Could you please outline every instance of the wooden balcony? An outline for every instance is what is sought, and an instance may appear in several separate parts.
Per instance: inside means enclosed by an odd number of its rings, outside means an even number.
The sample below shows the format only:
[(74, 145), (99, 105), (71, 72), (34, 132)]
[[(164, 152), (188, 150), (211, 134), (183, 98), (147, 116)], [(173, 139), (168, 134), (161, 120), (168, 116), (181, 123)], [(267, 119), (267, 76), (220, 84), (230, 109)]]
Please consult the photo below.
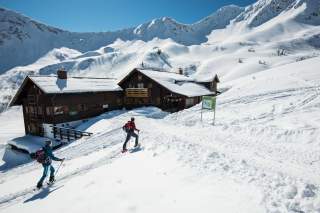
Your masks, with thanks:
[(127, 88), (126, 91), (126, 97), (135, 98), (148, 98), (149, 96), (149, 92), (148, 88)]

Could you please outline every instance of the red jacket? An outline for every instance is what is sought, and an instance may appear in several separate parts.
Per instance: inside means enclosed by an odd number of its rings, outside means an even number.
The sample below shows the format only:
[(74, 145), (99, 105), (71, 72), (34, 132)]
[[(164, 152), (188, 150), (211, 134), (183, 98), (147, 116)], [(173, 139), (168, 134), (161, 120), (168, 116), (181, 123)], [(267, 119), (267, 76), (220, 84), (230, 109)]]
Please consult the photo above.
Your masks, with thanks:
[(124, 127), (131, 131), (138, 130), (136, 131), (140, 131), (136, 128), (134, 121), (128, 121), (125, 125)]

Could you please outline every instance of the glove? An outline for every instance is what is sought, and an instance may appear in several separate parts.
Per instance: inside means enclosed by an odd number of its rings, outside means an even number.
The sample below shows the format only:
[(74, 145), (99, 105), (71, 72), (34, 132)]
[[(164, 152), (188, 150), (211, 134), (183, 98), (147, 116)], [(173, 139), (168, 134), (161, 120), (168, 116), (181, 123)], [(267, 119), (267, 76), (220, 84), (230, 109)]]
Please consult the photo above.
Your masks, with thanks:
[(63, 159), (59, 160), (63, 162), (65, 159), (66, 158), (61, 158)]

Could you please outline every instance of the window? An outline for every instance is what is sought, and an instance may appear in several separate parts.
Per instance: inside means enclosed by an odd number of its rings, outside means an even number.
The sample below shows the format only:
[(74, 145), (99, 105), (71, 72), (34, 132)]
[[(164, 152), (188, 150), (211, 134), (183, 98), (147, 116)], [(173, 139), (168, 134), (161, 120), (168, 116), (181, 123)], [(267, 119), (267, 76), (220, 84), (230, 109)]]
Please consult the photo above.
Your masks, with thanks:
[(37, 130), (37, 128), (35, 124), (34, 123), (30, 123), (29, 128), (29, 132), (32, 134), (36, 134)]
[(28, 95), (28, 103), (30, 104), (34, 104), (35, 102), (35, 96), (33, 95)]
[(152, 88), (153, 84), (152, 86), (152, 83), (149, 83), (148, 86), (148, 88)]
[(60, 115), (64, 114), (64, 106), (55, 106), (54, 109), (54, 115)]
[(138, 80), (141, 81), (142, 79), (142, 75), (138, 75)]
[(35, 113), (34, 108), (35, 107), (29, 106), (29, 110), (30, 114), (34, 114)]
[[(69, 115), (73, 116), (78, 114), (78, 107), (76, 106), (70, 106), (69, 109)], [(66, 107), (65, 108), (66, 110)]]
[(192, 98), (188, 98), (184, 101), (186, 101), (186, 107), (189, 107), (194, 105), (194, 99)]
[(144, 88), (144, 84), (142, 83), (138, 83), (137, 86), (139, 88)]
[(122, 99), (121, 98), (117, 98), (117, 105), (121, 105), (122, 103)]
[(43, 114), (42, 107), (40, 105), (38, 108), (38, 115), (42, 115)]
[(51, 115), (52, 114), (51, 111), (51, 107), (46, 107), (46, 113), (47, 115)]
[(25, 113), (28, 114), (29, 113), (28, 106), (25, 106), (24, 109), (25, 109)]
[(79, 111), (86, 111), (87, 109), (87, 105), (83, 104), (80, 104), (78, 105)]

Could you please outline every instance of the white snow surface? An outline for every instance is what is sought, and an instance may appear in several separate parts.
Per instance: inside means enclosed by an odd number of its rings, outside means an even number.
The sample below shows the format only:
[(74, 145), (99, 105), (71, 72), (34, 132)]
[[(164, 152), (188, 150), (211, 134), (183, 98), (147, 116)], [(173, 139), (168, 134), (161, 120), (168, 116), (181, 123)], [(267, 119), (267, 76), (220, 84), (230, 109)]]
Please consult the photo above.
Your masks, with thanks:
[(122, 89), (117, 85), (116, 81), (112, 79), (92, 78), (83, 78), (69, 77), (66, 79), (60, 79), (55, 76), (28, 76), (40, 89), (46, 93), (72, 93), (91, 92), (114, 91), (122, 91)]
[(164, 87), (175, 93), (187, 96), (188, 97), (193, 97), (206, 95), (210, 95), (215, 94), (209, 90), (205, 87), (196, 83), (192, 82), (194, 79), (179, 74), (168, 72), (157, 71), (149, 70), (144, 70), (140, 69), (139, 71), (153, 80), (157, 82)]
[[(0, 166), (0, 212), (39, 212), (48, 211), (95, 212), (99, 211), (124, 212), (235, 212), (243, 213), (270, 212), (306, 212), (315, 213), (320, 211), (320, 170), (320, 121), (319, 117), (320, 95), (320, 75), (319, 70), (320, 58), (317, 57), (270, 70), (271, 75), (266, 71), (250, 75), (238, 81), (231, 81), (224, 86), (228, 89), (217, 98), (216, 123), (212, 126), (213, 112), (203, 111), (203, 122), (200, 121), (200, 105), (177, 113), (169, 114), (153, 107), (108, 112), (92, 119), (77, 128), (95, 133), (91, 137), (78, 140), (56, 151), (55, 156), (67, 158), (57, 176), (57, 181), (54, 186), (34, 192), (33, 189), (42, 172), (42, 167), (34, 161), (11, 169), (1, 169), (6, 167)], [(121, 150), (125, 135), (121, 127), (133, 115), (136, 119), (136, 125), (141, 131), (139, 135), (142, 149), (135, 152), (122, 154)], [(23, 124), (0, 116), (0, 130), (7, 124), (16, 123), (17, 128)], [(5, 113), (19, 117), (23, 116), (16, 106)], [(60, 163), (53, 163), (56, 168)], [(129, 147), (134, 146), (131, 140)], [(16, 133), (11, 138), (18, 137)]]

